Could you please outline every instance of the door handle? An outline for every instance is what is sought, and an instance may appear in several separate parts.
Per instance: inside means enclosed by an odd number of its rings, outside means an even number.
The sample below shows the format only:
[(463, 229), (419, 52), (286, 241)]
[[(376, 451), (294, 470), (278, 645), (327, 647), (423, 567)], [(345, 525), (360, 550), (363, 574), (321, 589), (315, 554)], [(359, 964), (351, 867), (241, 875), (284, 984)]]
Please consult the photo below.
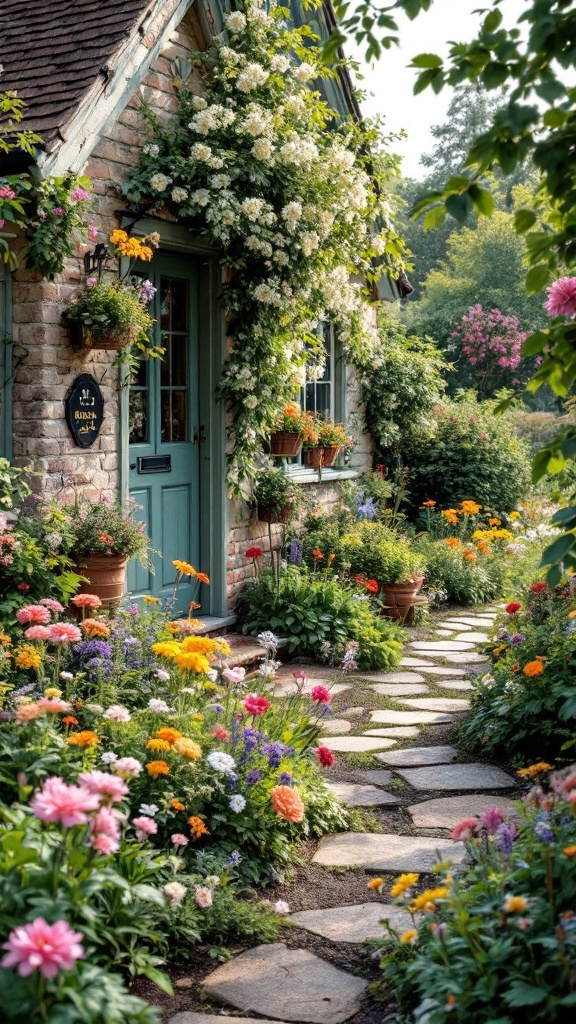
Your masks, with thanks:
[(204, 433), (204, 427), (202, 424), (199, 428), (195, 428), (192, 436), (191, 443), (194, 445), (203, 444), (207, 439)]
[(132, 470), (136, 469), (136, 463), (130, 463), (129, 468)]

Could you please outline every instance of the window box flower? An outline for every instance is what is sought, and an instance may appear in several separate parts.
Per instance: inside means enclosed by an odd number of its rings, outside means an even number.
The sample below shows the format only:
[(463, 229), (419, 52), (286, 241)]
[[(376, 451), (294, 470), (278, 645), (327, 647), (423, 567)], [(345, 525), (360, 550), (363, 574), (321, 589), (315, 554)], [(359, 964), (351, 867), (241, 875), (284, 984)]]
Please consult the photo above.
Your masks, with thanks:
[(302, 428), (302, 414), (298, 403), (289, 403), (283, 410), (281, 414), (277, 417), (270, 441), (270, 451), (273, 456), (293, 457), (298, 455), (302, 446), (303, 433)]

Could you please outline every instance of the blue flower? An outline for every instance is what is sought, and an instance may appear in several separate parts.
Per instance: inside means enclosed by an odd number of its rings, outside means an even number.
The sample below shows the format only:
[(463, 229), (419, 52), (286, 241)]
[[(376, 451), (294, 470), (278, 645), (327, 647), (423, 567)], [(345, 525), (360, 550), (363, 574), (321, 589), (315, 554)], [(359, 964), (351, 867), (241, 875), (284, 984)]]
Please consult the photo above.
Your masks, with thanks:
[(286, 750), (285, 746), (280, 741), (276, 741), (269, 744), (265, 744), (262, 749), (263, 753), (267, 755), (269, 763), (271, 767), (278, 767)]
[(290, 545), (288, 557), (289, 563), (295, 565), (301, 565), (303, 557), (302, 548), (297, 539), (293, 539)]
[(255, 769), (250, 771), (246, 778), (246, 784), (251, 786), (257, 783), (261, 780), (262, 776), (261, 771)]
[(226, 863), (232, 866), (236, 866), (240, 864), (242, 860), (241, 854), (237, 851), (233, 851), (227, 858)]
[(374, 521), (377, 517), (377, 508), (373, 498), (369, 497), (364, 500), (364, 496), (361, 494), (356, 494), (357, 512), (358, 519), (365, 519), (369, 521)]
[(288, 772), (283, 772), (279, 778), (279, 785), (294, 786), (294, 781), (293, 776)]
[(511, 853), (514, 839), (516, 835), (516, 827), (514, 824), (508, 825), (506, 823), (502, 823), (498, 826), (497, 833), (497, 848), (499, 852), (508, 855)]
[(550, 845), (554, 845), (555, 840), (553, 831), (550, 826), (546, 821), (538, 821), (534, 828), (534, 833), (541, 841)]

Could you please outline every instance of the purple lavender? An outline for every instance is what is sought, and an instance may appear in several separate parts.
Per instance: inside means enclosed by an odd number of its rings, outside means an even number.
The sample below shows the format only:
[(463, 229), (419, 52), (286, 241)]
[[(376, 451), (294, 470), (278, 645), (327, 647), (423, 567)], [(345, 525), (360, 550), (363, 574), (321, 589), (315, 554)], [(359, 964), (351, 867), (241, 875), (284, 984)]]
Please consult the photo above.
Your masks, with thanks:
[(293, 539), (290, 545), (288, 559), (289, 563), (298, 566), (302, 564), (303, 556), (302, 548), (297, 539)]
[(543, 842), (554, 846), (555, 839), (553, 831), (549, 824), (545, 821), (539, 821), (535, 824), (534, 831), (535, 836)]
[(497, 829), (497, 848), (499, 852), (507, 856), (511, 853), (514, 839), (515, 839), (517, 831), (515, 823), (508, 824), (502, 822)]
[(262, 773), (257, 769), (253, 769), (255, 770), (250, 771), (246, 778), (246, 784), (250, 786), (254, 785), (260, 781), (262, 777)]

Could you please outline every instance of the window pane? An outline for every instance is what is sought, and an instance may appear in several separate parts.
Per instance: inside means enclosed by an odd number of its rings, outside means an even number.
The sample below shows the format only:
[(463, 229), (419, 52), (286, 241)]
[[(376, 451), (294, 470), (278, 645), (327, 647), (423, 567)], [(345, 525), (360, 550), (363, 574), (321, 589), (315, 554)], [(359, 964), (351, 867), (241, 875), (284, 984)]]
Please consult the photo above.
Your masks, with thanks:
[(163, 389), (161, 393), (161, 439), (163, 443), (185, 441), (187, 434), (186, 399), (187, 395), (186, 391), (167, 390)]
[(316, 389), (316, 412), (328, 420), (331, 416), (331, 383), (318, 383), (315, 385)]
[(172, 386), (186, 387), (187, 381), (187, 336), (183, 335), (173, 335), (171, 341), (170, 361), (171, 375), (171, 380), (170, 382)]
[(129, 444), (148, 442), (148, 394), (147, 390), (136, 390), (131, 387), (129, 395)]

